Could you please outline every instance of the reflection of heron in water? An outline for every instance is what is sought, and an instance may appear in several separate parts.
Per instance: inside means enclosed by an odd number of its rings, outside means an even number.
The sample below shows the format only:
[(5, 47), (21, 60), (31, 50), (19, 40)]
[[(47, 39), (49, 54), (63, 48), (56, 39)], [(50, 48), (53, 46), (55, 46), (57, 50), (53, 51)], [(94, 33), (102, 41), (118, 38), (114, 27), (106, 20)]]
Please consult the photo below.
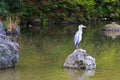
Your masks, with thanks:
[(85, 26), (81, 24), (81, 25), (78, 26), (78, 30), (75, 35), (74, 38), (74, 44), (75, 48), (79, 49), (78, 48), (78, 46), (82, 39), (82, 28), (86, 27)]
[(89, 77), (94, 75), (95, 74), (95, 70), (77, 70), (69, 69), (65, 69), (65, 70), (67, 73), (72, 79), (73, 80), (87, 80), (88, 77), (89, 79)]

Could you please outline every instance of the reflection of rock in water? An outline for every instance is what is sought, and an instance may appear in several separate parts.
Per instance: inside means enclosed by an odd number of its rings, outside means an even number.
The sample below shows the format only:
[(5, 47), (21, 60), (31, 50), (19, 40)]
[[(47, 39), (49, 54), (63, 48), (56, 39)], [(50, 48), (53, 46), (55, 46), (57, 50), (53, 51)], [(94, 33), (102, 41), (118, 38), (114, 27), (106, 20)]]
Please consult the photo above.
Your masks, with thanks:
[(120, 31), (103, 31), (105, 35), (114, 39), (118, 36), (120, 36)]
[(89, 77), (94, 75), (95, 74), (95, 70), (77, 70), (69, 69), (65, 69), (65, 70), (67, 73), (72, 79), (73, 80), (87, 80), (88, 77), (89, 79)]
[(15, 70), (10, 69), (8, 70), (1, 70), (0, 73), (0, 80), (18, 80), (18, 72)]
[(114, 39), (118, 36), (120, 36), (120, 25), (119, 25), (114, 22), (110, 23), (112, 24), (106, 24), (104, 28), (102, 29), (105, 31), (103, 31), (105, 35)]

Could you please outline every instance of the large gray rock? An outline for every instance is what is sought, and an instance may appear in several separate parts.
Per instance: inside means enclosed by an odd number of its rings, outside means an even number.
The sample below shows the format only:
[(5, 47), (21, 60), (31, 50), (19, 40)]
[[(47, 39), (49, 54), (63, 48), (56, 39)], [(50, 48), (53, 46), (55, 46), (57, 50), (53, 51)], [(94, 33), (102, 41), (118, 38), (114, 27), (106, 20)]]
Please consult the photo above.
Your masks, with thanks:
[(72, 54), (68, 55), (68, 57), (67, 57), (63, 66), (65, 67), (63, 68), (67, 68), (80, 69), (84, 69), (89, 70), (97, 68), (96, 67), (95, 59), (91, 56), (87, 55), (86, 50), (80, 49), (75, 50)]
[(19, 44), (15, 41), (10, 38), (10, 37), (0, 33), (0, 69), (5, 69), (13, 67), (15, 67), (15, 66), (18, 61), (19, 53), (18, 55), (19, 48)]

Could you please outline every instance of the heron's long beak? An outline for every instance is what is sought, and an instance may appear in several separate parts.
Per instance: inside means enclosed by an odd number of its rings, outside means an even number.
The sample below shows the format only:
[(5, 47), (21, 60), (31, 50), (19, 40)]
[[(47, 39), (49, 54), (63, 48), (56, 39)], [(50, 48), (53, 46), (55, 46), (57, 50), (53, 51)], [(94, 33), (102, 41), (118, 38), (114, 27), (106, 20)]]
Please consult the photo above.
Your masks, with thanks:
[(87, 28), (85, 25), (83, 28)]

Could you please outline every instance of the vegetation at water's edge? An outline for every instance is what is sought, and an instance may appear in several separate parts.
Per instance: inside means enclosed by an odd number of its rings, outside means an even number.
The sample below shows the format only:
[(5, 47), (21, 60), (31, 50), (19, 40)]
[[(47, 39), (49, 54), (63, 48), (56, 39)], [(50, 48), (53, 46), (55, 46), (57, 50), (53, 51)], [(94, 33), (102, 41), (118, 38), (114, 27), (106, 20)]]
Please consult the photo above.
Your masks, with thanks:
[(20, 16), (22, 24), (26, 22), (26, 23), (33, 19), (37, 17), (38, 18), (41, 20), (41, 25), (43, 26), (47, 26), (49, 22), (55, 23), (66, 22), (94, 22), (100, 20), (106, 19), (107, 18), (109, 20), (115, 20), (119, 19), (120, 15), (120, 2), (117, 0), (1, 0), (0, 3), (0, 13), (7, 17), (8, 16), (12, 14), (14, 16)]

